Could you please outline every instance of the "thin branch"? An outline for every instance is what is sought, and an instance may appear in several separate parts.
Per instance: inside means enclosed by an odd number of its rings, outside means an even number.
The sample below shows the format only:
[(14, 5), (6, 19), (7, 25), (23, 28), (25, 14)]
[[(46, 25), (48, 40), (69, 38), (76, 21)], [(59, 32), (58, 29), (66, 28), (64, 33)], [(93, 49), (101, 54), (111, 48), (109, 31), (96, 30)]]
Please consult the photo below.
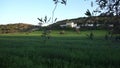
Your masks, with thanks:
[(58, 3), (57, 3), (54, 8), (52, 12), (52, 23), (55, 23), (53, 22), (54, 14), (54, 13), (57, 7)]

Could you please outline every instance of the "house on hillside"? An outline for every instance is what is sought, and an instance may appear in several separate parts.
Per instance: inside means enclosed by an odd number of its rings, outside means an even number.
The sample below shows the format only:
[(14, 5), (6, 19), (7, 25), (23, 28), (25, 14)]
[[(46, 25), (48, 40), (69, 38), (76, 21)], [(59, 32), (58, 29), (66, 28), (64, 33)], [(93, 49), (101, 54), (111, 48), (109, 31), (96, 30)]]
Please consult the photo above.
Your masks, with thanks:
[(78, 25), (73, 22), (68, 22), (65, 24), (63, 24), (59, 26), (63, 28), (64, 27), (69, 27), (73, 28), (78, 27), (76, 26)]

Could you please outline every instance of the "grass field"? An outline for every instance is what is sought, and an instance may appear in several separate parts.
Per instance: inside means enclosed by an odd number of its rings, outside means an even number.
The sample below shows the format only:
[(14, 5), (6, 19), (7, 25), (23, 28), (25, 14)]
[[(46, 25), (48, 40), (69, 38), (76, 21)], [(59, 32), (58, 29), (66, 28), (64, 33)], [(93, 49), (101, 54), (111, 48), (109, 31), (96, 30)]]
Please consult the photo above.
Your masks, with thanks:
[(0, 34), (0, 68), (120, 68), (120, 41), (110, 40), (105, 40), (104, 37), (105, 33), (106, 35), (106, 31), (100, 30), (94, 30), (94, 39), (92, 40), (88, 39), (86, 35), (90, 33), (90, 31), (81, 31), (78, 35), (76, 32), (70, 31), (66, 31), (65, 34), (61, 35), (60, 36), (59, 31), (52, 31), (50, 40), (49, 38), (45, 44), (40, 36), (41, 34), (41, 32), (33, 32), (28, 34), (24, 33), (5, 34)]

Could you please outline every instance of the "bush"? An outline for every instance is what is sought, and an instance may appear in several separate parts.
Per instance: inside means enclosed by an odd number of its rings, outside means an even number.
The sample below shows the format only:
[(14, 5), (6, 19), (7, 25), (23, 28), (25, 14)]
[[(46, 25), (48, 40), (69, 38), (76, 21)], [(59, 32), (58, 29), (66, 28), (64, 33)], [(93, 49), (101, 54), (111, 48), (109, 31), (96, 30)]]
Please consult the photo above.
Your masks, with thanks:
[(65, 34), (65, 31), (63, 30), (58, 33), (60, 34)]

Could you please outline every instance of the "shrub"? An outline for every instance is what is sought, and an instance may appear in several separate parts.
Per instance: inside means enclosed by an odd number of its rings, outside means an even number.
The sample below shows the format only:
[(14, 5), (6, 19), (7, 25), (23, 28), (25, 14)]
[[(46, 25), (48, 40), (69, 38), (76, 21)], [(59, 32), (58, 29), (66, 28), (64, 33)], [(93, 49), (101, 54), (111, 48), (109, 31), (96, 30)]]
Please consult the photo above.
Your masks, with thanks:
[(65, 34), (65, 31), (63, 30), (58, 33), (60, 34)]

